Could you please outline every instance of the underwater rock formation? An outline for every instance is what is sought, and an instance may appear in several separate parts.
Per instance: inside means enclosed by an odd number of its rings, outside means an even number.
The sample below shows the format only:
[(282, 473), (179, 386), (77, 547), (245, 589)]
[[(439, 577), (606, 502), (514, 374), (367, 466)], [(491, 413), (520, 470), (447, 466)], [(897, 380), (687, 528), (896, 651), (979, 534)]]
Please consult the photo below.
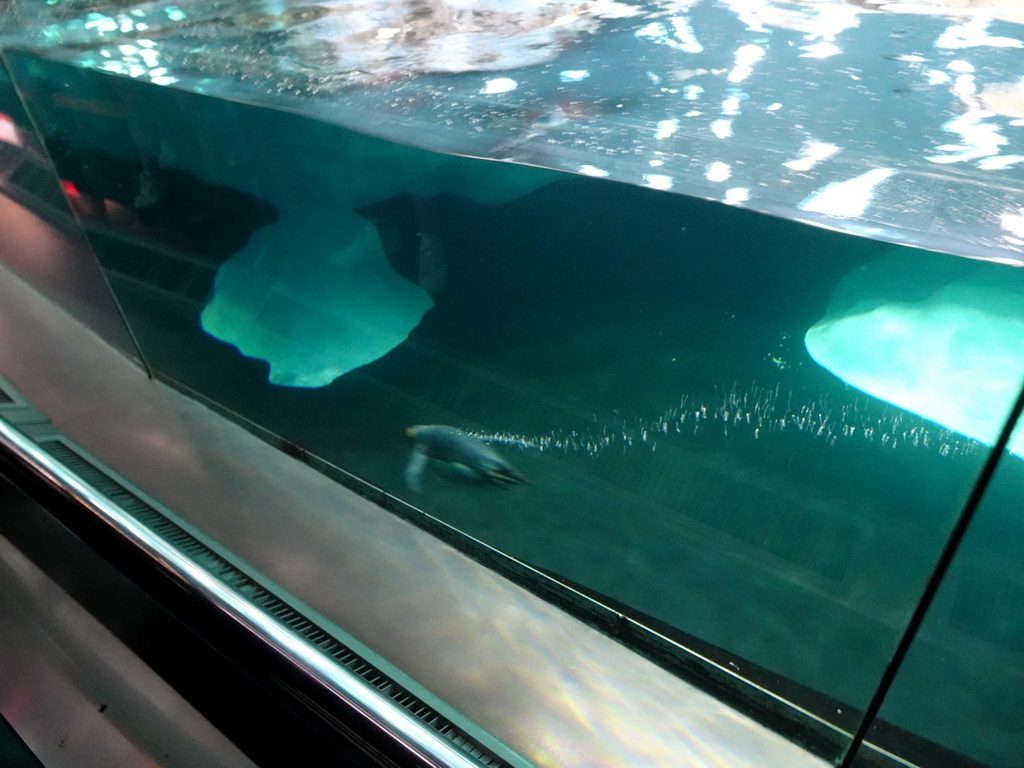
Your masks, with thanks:
[(269, 362), (271, 384), (298, 387), (322, 387), (351, 370), (372, 362), (402, 343), (433, 303), (427, 293), (395, 272), (385, 256), (373, 225), (355, 214), (343, 212), (328, 216), (314, 209), (304, 217), (293, 216), (279, 224), (258, 230), (247, 245), (218, 271), (214, 295), (201, 314), (204, 331), (235, 345), (242, 354)]
[[(969, 437), (991, 445), (997, 437), (1024, 379), (1024, 271), (1000, 265), (912, 251), (901, 250), (869, 263), (846, 276), (836, 288), (824, 317), (805, 334), (805, 346), (814, 360), (852, 386)], [(1016, 430), (1008, 449), (1024, 457), (1024, 431)]]
[(279, 221), (257, 231), (218, 271), (213, 294), (201, 315), (202, 329), (248, 356), (267, 361), (271, 384), (296, 387), (321, 387), (352, 370), (375, 361), (402, 343), (434, 304), (429, 291), (442, 291), (447, 269), (440, 245), (430, 239), (428, 225), (420, 244), (420, 286), (398, 273), (386, 257), (376, 226), (357, 211), (402, 193), (423, 197), (452, 192), (489, 205), (513, 199), (561, 177), (557, 172), (497, 163), (482, 163), (386, 142), (305, 119), (297, 126), (289, 115), (261, 113), (264, 139), (292, 164), (264, 180), (227, 167), (223, 170), (242, 188), (261, 188), (279, 213)]

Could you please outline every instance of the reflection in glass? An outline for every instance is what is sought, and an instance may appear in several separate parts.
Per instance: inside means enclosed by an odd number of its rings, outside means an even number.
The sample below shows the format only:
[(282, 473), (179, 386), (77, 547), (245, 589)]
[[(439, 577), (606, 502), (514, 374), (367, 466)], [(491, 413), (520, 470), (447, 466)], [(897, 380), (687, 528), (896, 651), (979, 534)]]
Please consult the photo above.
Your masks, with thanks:
[[(1019, 263), (1024, 239), (1016, 81), (1005, 80), (1017, 20), (1011, 10), (976, 19), (927, 14), (911, 28), (892, 5), (876, 15), (851, 7), (663, 3), (641, 10), (615, 2), (574, 5), (497, 4), (474, 16), (442, 3), (384, 5), (395, 20), (370, 23), (358, 3), (278, 4), (254, 12), (250, 4), (67, 3), (45, 9), (46, 25), (25, 26), (10, 57), (51, 155), (144, 351), (161, 374), (348, 473), (348, 483), (379, 489), (634, 619), (667, 645), (695, 647), (728, 670), (847, 730), (854, 729), (1024, 377), (1024, 275), (1001, 262)], [(894, 727), (975, 755), (968, 718), (936, 734), (918, 710), (936, 682), (906, 674), (883, 715)], [(885, 244), (882, 239), (944, 246), (980, 261)], [(828, 229), (757, 215), (746, 208), (778, 212)], [(1014, 442), (1003, 466), (1019, 467), (1022, 443)]]
[[(1019, 765), (1024, 746), (1020, 725), (1024, 714), (1019, 693), (1024, 685), (1024, 622), (1020, 608), (1024, 595), (1019, 556), (1021, 490), (1024, 486), (1024, 461), (1006, 456), (1001, 463), (931, 608), (867, 739), (920, 765), (983, 765), (1004, 768)], [(861, 758), (867, 763), (869, 752), (864, 749)], [(903, 729), (895, 729), (891, 723), (899, 722)], [(1014, 430), (1018, 442), (1022, 429)]]
[[(684, 644), (696, 639), (746, 677), (771, 686), (829, 720), (851, 728), (870, 695), (992, 439), (991, 423), (1012, 401), (1015, 346), (1012, 268), (901, 249), (655, 190), (434, 153), (372, 138), (291, 114), (182, 93), (17, 56), (16, 63), (62, 177), (89, 194), (120, 202), (132, 215), (93, 233), (98, 252), (146, 353), (160, 372), (503, 552), (569, 581)], [(451, 426), (491, 453), (457, 454), (403, 433), (422, 424)], [(477, 468), (485, 460), (505, 462), (529, 482), (502, 490)], [(945, 412), (982, 401), (990, 411), (974, 428)], [(413, 448), (429, 461), (409, 465)]]
[(80, 230), (70, 202), (77, 214), (79, 197), (73, 184), (57, 178), (36, 136), (4, 60), (0, 55), (0, 234), (0, 264), (44, 294), (133, 360), (142, 360), (103, 275)]

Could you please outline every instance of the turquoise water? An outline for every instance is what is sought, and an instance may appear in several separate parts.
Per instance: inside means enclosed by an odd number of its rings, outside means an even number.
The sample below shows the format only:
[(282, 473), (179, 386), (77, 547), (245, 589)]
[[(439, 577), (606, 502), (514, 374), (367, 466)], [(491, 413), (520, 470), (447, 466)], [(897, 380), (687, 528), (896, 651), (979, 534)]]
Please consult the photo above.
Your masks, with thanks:
[(653, 0), (530, 3), (517, 0), (488, 0), (482, 3), (345, 0), (251, 2), (247, 0), (119, 0), (115, 2), (13, 0), (0, 25), (5, 41), (43, 51), (48, 57), (158, 85), (299, 112), (405, 144), (551, 167), (672, 190), (899, 242), (1020, 263), (1021, 164), (1024, 160), (1019, 62), (1021, 16), (1011, 3), (982, 8), (943, 1), (844, 4)]
[[(367, 137), (300, 117), (71, 70), (51, 70), (26, 59), (19, 64), (41, 105), (38, 121), (63, 177), (140, 215), (130, 248), (109, 227), (93, 241), (147, 359), (161, 373), (500, 550), (836, 701), (838, 710), (865, 706), (987, 452), (981, 444), (851, 387), (810, 359), (802, 341), (843, 277), (898, 248), (688, 197), (603, 180), (437, 154)], [(1024, 474), (1020, 460), (1009, 456), (972, 540), (972, 561), (952, 585), (885, 714), (893, 723), (994, 764), (1012, 764), (1022, 662), (1012, 552), (1022, 524), (1012, 511)], [(530, 482), (508, 490), (473, 483), (432, 466), (418, 495), (405, 488), (403, 474), (411, 448), (404, 427), (447, 423), (490, 439)], [(337, 329), (375, 335), (394, 285), (406, 285), (396, 305), (417, 304), (405, 337), (364, 365), (316, 378), (354, 346)], [(993, 684), (1007, 694), (986, 697), (960, 731), (941, 714), (963, 703), (935, 696), (936, 676), (957, 691)], [(215, 337), (208, 313), (231, 279), (235, 294)], [(212, 203), (202, 217), (169, 189), (203, 190)], [(275, 366), (306, 386), (271, 384)], [(271, 362), (238, 352), (249, 344), (268, 352)], [(978, 718), (994, 726), (980, 736)]]

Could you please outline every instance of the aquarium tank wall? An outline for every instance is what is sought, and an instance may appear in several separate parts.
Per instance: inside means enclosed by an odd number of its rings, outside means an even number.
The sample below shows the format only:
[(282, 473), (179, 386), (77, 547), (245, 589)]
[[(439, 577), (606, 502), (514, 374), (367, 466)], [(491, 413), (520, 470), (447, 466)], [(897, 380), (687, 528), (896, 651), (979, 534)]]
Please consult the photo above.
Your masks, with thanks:
[[(1024, 372), (1024, 12), (1016, 3), (844, 2), (392, 0), (388, 2), (7, 0), (0, 43), (9, 79), (0, 87), (0, 147), (32, 144), (36, 165), (56, 177), (102, 296), (106, 337), (138, 366), (379, 506), (419, 527), (831, 765), (1019, 766), (1024, 678), (1024, 576), (1019, 563), (1024, 433), (1016, 429)], [(509, 725), (516, 713), (469, 713), (531, 765), (565, 765), (536, 729), (527, 735)], [(688, 765), (741, 764), (727, 731)], [(446, 680), (420, 681), (457, 709), (462, 705)], [(288, 586), (287, 566), (269, 560), (264, 575)], [(407, 648), (373, 649), (400, 668)], [(317, 549), (315, 529), (292, 544)], [(621, 698), (642, 680), (618, 680)]]

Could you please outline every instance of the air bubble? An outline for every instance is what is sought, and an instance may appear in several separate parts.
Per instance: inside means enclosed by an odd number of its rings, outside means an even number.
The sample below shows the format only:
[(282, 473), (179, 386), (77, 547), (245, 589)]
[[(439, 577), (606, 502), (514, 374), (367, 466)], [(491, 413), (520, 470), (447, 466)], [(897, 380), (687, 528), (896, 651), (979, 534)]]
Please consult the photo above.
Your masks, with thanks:
[[(586, 429), (535, 435), (522, 435), (510, 433), (476, 434), (479, 438), (493, 443), (542, 452), (582, 453), (596, 459), (606, 450), (621, 447), (624, 456), (635, 450), (656, 450), (657, 442), (654, 438), (659, 432), (670, 442), (684, 445), (695, 440), (757, 440), (787, 433), (807, 435), (830, 448), (843, 444), (862, 445), (875, 442), (875, 432), (879, 433), (879, 443), (887, 449), (933, 451), (943, 457), (967, 455), (978, 449), (980, 444), (911, 414), (863, 396), (839, 405), (822, 396), (801, 401), (793, 392), (782, 393), (779, 387), (767, 388), (756, 385), (743, 392), (734, 385), (731, 389), (717, 388), (712, 398), (702, 398), (697, 394), (683, 394), (678, 405), (667, 409), (656, 418), (622, 417), (618, 409), (605, 416), (593, 413)], [(722, 430), (703, 430), (700, 422), (708, 420), (710, 411), (712, 420), (721, 422)], [(683, 430), (688, 418), (693, 422), (693, 430)]]

